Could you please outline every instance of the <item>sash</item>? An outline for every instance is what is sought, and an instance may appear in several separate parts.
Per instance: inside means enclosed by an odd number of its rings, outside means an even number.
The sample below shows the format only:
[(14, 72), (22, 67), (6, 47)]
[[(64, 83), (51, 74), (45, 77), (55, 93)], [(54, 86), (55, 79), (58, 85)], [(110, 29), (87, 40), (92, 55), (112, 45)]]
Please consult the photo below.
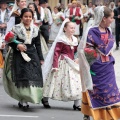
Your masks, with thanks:
[(81, 20), (77, 20), (73, 19), (77, 16), (80, 17), (82, 15), (79, 13), (80, 9), (79, 7), (76, 7), (75, 15), (74, 16), (73, 13), (73, 8), (70, 8), (70, 15), (73, 15), (73, 17), (71, 18), (72, 17), (68, 18), (71, 19), (69, 20), (77, 23), (75, 24), (80, 24), (81, 22)]

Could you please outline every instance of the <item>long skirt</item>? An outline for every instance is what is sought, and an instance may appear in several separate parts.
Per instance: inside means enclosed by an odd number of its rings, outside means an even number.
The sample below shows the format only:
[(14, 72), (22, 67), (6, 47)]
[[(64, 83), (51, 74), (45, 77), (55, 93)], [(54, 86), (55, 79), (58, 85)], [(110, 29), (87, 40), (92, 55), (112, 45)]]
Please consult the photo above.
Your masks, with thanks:
[(89, 90), (83, 93), (82, 100), (82, 111), (84, 114), (92, 116), (94, 120), (118, 120), (119, 117), (120, 119), (120, 92), (117, 86), (115, 77), (114, 66), (114, 59), (111, 55), (108, 62), (101, 62), (101, 58), (99, 61), (99, 59), (97, 60), (91, 65), (90, 70), (94, 72), (96, 74), (94, 75), (90, 75), (92, 76), (93, 86), (93, 90)]
[(43, 88), (43, 95), (44, 97), (48, 97), (52, 99), (63, 101), (70, 101), (77, 100), (81, 99), (81, 81), (80, 77), (79, 72), (72, 68), (64, 58), (63, 60), (59, 60), (59, 64), (58, 71), (53, 73), (54, 72), (50, 72)]
[(45, 40), (41, 34), (40, 36), (41, 48), (42, 49), (43, 57), (45, 58), (48, 52), (48, 47), (45, 41)]
[(92, 116), (94, 120), (118, 120), (120, 117), (120, 103), (118, 103), (112, 106), (110, 106), (103, 108), (96, 109), (92, 109), (90, 99), (88, 92), (83, 92), (82, 95), (82, 103), (81, 107), (82, 109), (81, 110), (83, 114), (87, 115)]
[(12, 48), (8, 53), (6, 57), (4, 68), (3, 75), (3, 82), (4, 88), (7, 94), (13, 98), (19, 101), (23, 102), (27, 102), (36, 103), (36, 104), (40, 103), (40, 102), (42, 98), (42, 87), (31, 86), (25, 87), (16, 87), (16, 86), (12, 79), (12, 74), (11, 67), (12, 55), (13, 53)]

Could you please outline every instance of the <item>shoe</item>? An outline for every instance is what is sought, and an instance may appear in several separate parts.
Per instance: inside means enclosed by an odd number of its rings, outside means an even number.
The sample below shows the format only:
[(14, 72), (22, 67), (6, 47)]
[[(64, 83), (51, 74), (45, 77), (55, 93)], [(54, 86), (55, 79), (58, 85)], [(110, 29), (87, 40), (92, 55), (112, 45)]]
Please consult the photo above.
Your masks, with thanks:
[(73, 109), (76, 110), (81, 111), (81, 106), (77, 106), (73, 105)]
[(20, 108), (21, 108), (23, 107), (22, 103), (21, 105), (19, 101), (18, 106)]
[(120, 49), (118, 48), (120, 47), (116, 47), (116, 50)]
[(51, 108), (51, 107), (48, 102), (49, 101), (45, 101), (42, 99), (41, 101), (44, 107), (47, 108)]
[(88, 115), (84, 115), (83, 120), (90, 120), (90, 117)]
[(27, 111), (29, 107), (29, 105), (25, 105), (27, 106), (23, 106), (22, 110), (23, 108), (23, 111)]

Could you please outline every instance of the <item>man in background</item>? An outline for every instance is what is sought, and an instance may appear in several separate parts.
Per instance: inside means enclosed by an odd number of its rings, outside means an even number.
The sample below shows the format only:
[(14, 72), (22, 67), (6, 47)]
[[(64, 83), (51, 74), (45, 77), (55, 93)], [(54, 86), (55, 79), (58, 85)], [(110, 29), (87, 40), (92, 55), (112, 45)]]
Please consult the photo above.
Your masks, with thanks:
[(116, 39), (115, 37), (116, 41), (116, 50), (120, 49), (119, 48), (120, 34), (120, 0), (118, 3), (118, 7), (114, 9), (114, 13), (115, 25), (115, 29)]

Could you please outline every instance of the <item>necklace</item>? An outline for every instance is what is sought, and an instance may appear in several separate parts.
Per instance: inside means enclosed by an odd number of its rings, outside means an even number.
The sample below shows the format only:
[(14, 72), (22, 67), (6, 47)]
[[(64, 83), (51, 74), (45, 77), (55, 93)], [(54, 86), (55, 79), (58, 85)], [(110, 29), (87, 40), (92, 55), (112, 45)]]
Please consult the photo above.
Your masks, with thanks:
[(28, 30), (29, 31), (26, 30), (27, 39), (30, 39), (30, 31)]
[(100, 28), (105, 29), (105, 27), (102, 27), (100, 24), (99, 26)]
[(31, 30), (30, 27), (28, 28), (25, 27), (26, 31), (30, 31)]

